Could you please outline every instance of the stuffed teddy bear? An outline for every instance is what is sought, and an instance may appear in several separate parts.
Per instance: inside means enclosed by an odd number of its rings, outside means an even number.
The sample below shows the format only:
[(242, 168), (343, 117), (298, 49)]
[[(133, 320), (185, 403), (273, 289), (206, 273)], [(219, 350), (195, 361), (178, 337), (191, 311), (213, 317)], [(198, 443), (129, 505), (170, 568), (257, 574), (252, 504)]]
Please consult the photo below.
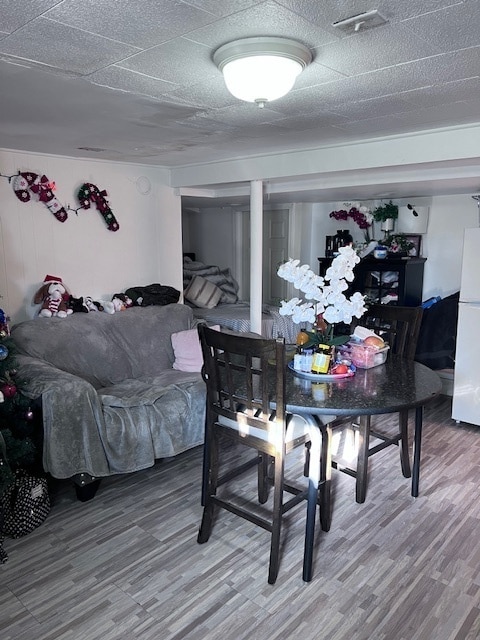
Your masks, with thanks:
[(43, 284), (36, 293), (34, 297), (34, 304), (42, 304), (41, 308), (39, 312), (39, 316), (44, 317), (50, 317), (54, 316), (64, 318), (73, 313), (72, 309), (68, 308), (69, 293), (63, 283), (61, 278), (55, 276), (47, 275), (44, 280)]

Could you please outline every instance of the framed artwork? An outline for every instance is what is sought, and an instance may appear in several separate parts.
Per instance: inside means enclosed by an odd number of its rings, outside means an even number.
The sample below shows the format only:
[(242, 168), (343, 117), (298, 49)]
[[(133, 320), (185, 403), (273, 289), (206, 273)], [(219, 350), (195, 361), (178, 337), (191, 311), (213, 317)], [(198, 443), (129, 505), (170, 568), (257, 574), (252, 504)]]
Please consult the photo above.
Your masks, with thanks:
[(409, 251), (409, 255), (413, 257), (421, 257), (421, 245), (422, 235), (418, 234), (404, 234), (405, 239), (413, 244), (414, 248)]

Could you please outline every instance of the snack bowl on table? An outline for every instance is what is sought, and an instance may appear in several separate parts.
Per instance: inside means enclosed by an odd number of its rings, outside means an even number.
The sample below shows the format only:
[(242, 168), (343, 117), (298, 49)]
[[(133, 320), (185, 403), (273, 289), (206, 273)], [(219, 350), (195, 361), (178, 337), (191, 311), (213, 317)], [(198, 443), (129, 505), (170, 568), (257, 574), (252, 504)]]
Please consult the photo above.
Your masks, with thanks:
[(342, 347), (342, 356), (351, 360), (352, 364), (359, 368), (367, 369), (384, 364), (388, 354), (389, 346), (387, 345), (381, 348), (369, 345), (365, 345), (363, 342), (351, 341)]

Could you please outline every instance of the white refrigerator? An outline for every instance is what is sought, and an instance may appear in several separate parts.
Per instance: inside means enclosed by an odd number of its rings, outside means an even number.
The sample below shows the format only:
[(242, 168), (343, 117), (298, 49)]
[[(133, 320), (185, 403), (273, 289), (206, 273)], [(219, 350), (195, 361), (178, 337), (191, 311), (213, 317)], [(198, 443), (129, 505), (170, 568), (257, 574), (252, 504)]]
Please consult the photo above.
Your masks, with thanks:
[(480, 426), (480, 344), (479, 340), (480, 326), (480, 228), (465, 229), (460, 291), (455, 363), (454, 372), (454, 389), (452, 407), (452, 419)]

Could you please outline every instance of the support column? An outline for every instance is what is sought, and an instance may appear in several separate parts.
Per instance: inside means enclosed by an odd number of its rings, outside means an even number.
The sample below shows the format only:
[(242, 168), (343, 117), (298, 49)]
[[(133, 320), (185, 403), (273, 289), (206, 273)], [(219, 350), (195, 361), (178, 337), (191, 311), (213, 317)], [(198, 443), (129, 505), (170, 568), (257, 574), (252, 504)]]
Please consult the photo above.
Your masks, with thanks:
[(250, 262), (250, 321), (251, 331), (262, 334), (262, 310), (263, 252), (263, 182), (260, 180), (255, 180), (250, 182), (250, 234), (251, 248), (250, 253), (251, 257)]

